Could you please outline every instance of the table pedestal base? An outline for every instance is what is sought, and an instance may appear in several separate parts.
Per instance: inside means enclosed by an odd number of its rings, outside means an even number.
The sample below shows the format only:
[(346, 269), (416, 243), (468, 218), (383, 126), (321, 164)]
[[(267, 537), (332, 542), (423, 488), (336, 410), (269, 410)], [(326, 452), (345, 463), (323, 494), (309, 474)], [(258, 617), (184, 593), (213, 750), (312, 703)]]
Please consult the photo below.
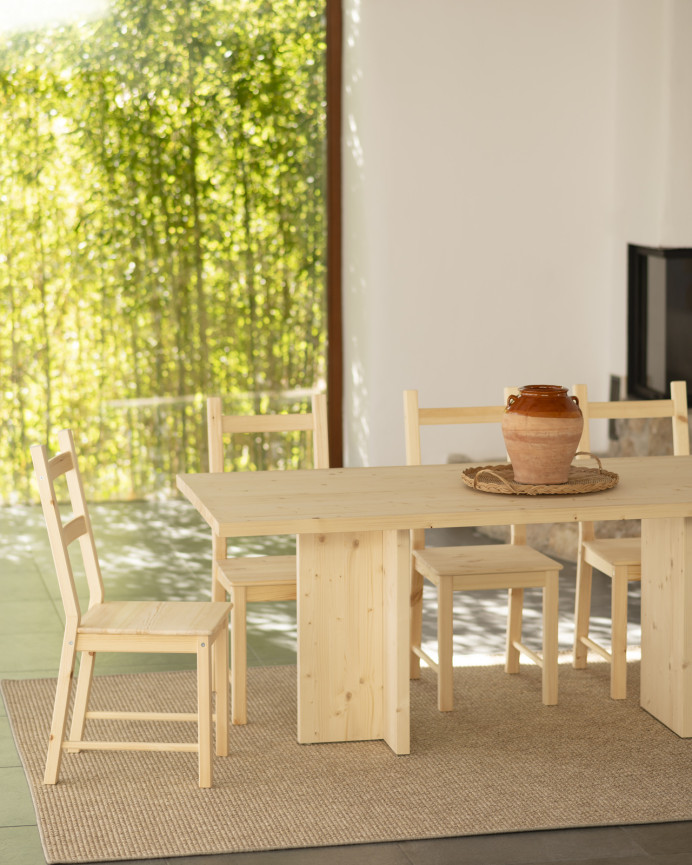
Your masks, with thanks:
[(692, 737), (692, 578), (692, 518), (642, 519), (642, 576), (641, 599), (642, 621), (641, 706), (681, 737)]
[(408, 654), (409, 624), (410, 539), (408, 530), (379, 531), (299, 535), (297, 541), (298, 569), (297, 611), (298, 623), (298, 742), (305, 743), (384, 739), (397, 755), (410, 752)]

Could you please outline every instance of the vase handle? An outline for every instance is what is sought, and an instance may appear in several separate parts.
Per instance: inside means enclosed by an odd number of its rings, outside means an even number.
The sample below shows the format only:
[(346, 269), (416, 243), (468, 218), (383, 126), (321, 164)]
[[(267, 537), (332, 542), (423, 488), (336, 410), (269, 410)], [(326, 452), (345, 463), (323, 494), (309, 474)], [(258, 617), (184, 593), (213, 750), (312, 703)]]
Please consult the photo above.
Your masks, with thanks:
[(507, 402), (506, 407), (507, 408), (511, 407), (519, 398), (518, 396), (514, 394), (510, 394), (507, 398)]
[(579, 399), (576, 395), (572, 395), (571, 398), (578, 407), (579, 405)]
[(586, 457), (590, 457), (595, 460), (598, 464), (598, 468), (600, 475), (604, 472), (601, 459), (593, 453), (585, 451), (577, 451), (575, 454), (575, 458), (581, 456)]

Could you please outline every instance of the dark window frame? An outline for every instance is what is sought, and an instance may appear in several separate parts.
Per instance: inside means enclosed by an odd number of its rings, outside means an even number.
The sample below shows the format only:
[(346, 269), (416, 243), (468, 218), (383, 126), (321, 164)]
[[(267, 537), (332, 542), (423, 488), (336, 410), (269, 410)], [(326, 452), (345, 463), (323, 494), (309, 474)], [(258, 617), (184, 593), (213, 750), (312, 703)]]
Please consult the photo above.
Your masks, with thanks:
[(326, 284), (327, 322), (327, 382), (330, 465), (335, 468), (343, 465), (343, 332), (342, 309), (342, 162), (341, 139), (343, 34), (343, 0), (326, 0), (326, 133), (327, 173), (326, 188), (327, 224), (327, 280)]

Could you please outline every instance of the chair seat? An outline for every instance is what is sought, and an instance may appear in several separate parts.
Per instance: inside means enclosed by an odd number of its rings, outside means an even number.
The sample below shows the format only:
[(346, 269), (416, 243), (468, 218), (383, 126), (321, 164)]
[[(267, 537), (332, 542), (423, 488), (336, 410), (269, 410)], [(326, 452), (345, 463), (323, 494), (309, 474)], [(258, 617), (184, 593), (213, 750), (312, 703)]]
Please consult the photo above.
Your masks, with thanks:
[(262, 587), (283, 584), (289, 586), (296, 583), (297, 575), (297, 560), (295, 556), (289, 555), (275, 556), (242, 557), (217, 560), (216, 567), (223, 582), (230, 586)]
[(82, 617), (77, 633), (82, 634), (137, 635), (146, 636), (209, 636), (227, 621), (232, 604), (224, 602), (170, 602), (125, 601), (102, 603), (87, 610)]
[(543, 584), (542, 574), (562, 569), (561, 565), (529, 546), (506, 544), (492, 544), (461, 547), (431, 547), (413, 551), (417, 570), (436, 585), (440, 577), (450, 576), (454, 579), (454, 589), (473, 588), (505, 588), (509, 586), (531, 586)]
[(597, 539), (584, 542), (583, 546), (587, 562), (609, 576), (613, 576), (615, 567), (628, 567), (628, 580), (641, 579), (641, 537), (633, 538), (619, 538)]

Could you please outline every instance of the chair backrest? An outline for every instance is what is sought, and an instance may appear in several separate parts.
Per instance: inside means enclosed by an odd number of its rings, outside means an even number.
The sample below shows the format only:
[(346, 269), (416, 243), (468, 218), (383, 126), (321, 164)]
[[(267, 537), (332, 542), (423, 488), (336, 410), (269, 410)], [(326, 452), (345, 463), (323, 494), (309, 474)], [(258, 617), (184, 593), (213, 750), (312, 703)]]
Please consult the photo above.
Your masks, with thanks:
[[(36, 445), (30, 449), (38, 483), (39, 493), (58, 579), (61, 596), (67, 619), (80, 621), (81, 613), (69, 548), (74, 541), (79, 540), (89, 591), (89, 608), (104, 601), (104, 589), (92, 529), (79, 470), (72, 431), (64, 429), (58, 433), (59, 452), (49, 459), (46, 446)], [(55, 489), (55, 480), (64, 475), (66, 479), (69, 502), (72, 510), (71, 519), (65, 521), (61, 514)]]
[[(502, 405), (475, 407), (420, 408), (417, 390), (404, 390), (404, 410), (406, 445), (406, 465), (420, 465), (422, 461), (420, 427), (428, 426), (491, 423), (502, 423), (506, 407), (507, 395), (519, 393), (517, 387), (508, 387), (504, 389), (505, 401)], [(526, 543), (526, 526), (511, 526), (512, 543)], [(424, 530), (414, 530), (412, 534), (414, 548), (419, 549), (423, 546)]]
[(329, 452), (327, 414), (327, 399), (325, 394), (315, 394), (312, 398), (312, 413), (296, 413), (257, 415), (223, 415), (222, 410), (222, 402), (220, 397), (211, 397), (207, 399), (207, 411), (209, 466), (209, 472), (224, 472), (224, 453), (223, 436), (244, 433), (262, 433), (308, 431), (312, 431), (313, 461), (314, 468), (329, 468)]
[(628, 400), (601, 402), (591, 402), (588, 398), (588, 390), (585, 384), (573, 385), (573, 394), (578, 397), (584, 421), (583, 433), (578, 446), (579, 451), (590, 451), (590, 420), (595, 419), (625, 419), (670, 418), (672, 422), (673, 446), (673, 455), (690, 455), (690, 447), (686, 381), (673, 381), (670, 386), (671, 398), (636, 401)]

